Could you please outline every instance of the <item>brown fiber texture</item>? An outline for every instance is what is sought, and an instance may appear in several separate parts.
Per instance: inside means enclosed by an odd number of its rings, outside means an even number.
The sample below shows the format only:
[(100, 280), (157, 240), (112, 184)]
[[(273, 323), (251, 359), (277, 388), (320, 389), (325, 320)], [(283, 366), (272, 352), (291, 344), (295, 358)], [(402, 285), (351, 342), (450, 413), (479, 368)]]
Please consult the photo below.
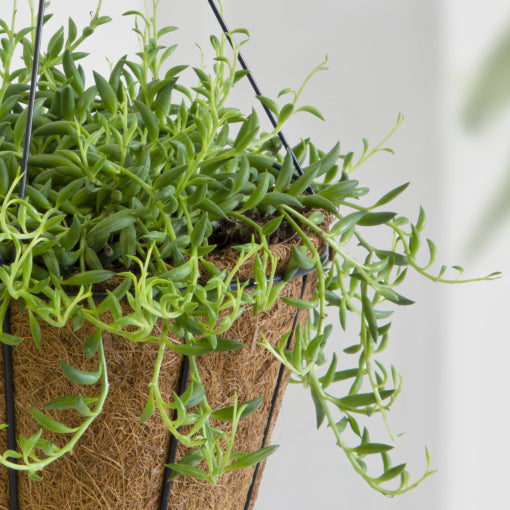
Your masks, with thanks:
[[(34, 482), (23, 472), (18, 475), (20, 510), (158, 510), (169, 441), (169, 433), (157, 412), (141, 426), (138, 421), (146, 402), (158, 345), (151, 343), (134, 343), (117, 336), (104, 333), (110, 390), (102, 415), (95, 420), (73, 452), (44, 469), (42, 482)], [(280, 364), (267, 350), (257, 345), (262, 332), (272, 345), (276, 345), (284, 334), (291, 329), (296, 310), (278, 299), (269, 311), (254, 316), (251, 309), (246, 309), (225, 336), (247, 344), (245, 348), (233, 352), (209, 354), (198, 358), (200, 374), (212, 409), (232, 405), (235, 391), (240, 403), (263, 395), (263, 406), (240, 422), (234, 450), (253, 452), (262, 446), (263, 439)], [(31, 340), (27, 316), (16, 306), (11, 306), (11, 329), (13, 334), (27, 339), (13, 349), (17, 437), (21, 434), (28, 438), (40, 428), (27, 410), (30, 405), (40, 410), (45, 403), (57, 397), (85, 392), (89, 395), (98, 395), (98, 390), (94, 386), (83, 388), (72, 383), (64, 376), (60, 367), (60, 357), (76, 368), (91, 371), (97, 369), (96, 361), (83, 357), (82, 350), (84, 340), (94, 329), (85, 323), (78, 335), (70, 326), (58, 329), (41, 323), (43, 349), (39, 351)], [(226, 473), (215, 486), (182, 475), (174, 480), (168, 510), (243, 510), (254, 471), (254, 467)], [(168, 401), (176, 391), (183, 357), (168, 349), (159, 381), (161, 392)], [(47, 411), (49, 415), (71, 426), (77, 426), (83, 418), (74, 411)], [(8, 510), (8, 495), (7, 468), (0, 466), (0, 510)], [(282, 296), (300, 297), (303, 278), (295, 278), (284, 288)], [(0, 423), (5, 423), (3, 362), (0, 362)], [(305, 299), (312, 299), (317, 277), (311, 273), (304, 294)], [(282, 390), (278, 397), (274, 415), (268, 427), (270, 436), (283, 396)], [(6, 430), (0, 432), (0, 451), (6, 450)], [(249, 509), (253, 508), (262, 470), (260, 469)], [(186, 449), (179, 444), (177, 460), (186, 454)], [(286, 386), (290, 374), (285, 370), (282, 388)], [(55, 435), (55, 443), (61, 446), (62, 436)], [(300, 312), (300, 323), (306, 319), (306, 312)], [(229, 428), (228, 421), (213, 424)]]

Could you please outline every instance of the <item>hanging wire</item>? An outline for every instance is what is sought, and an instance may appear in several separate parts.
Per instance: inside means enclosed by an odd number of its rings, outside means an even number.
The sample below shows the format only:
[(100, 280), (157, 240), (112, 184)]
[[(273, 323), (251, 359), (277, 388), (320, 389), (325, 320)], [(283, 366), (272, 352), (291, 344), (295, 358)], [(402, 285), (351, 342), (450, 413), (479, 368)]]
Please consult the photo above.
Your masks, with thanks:
[(32, 67), (31, 83), (27, 111), (27, 117), (25, 133), (23, 154), (21, 170), (22, 174), (18, 194), (21, 199), (25, 198), (29, 152), (32, 133), (32, 124), (33, 118), (38, 75), (40, 55), (40, 50), (44, 18), (45, 0), (39, 0), (38, 16), (37, 21), (35, 42)]
[[(39, 0), (38, 15), (37, 20), (30, 89), (27, 110), (27, 115), (21, 171), (22, 177), (20, 181), (18, 195), (21, 200), (25, 198), (29, 152), (32, 133), (32, 124), (33, 118), (39, 66), (40, 49), (44, 19), (45, 0)], [(3, 347), (5, 390), (6, 418), (8, 427), (7, 432), (7, 441), (9, 450), (16, 451), (16, 430), (14, 396), (14, 385), (12, 351), (12, 347), (4, 343)], [(9, 510), (18, 510), (19, 506), (19, 502), (17, 480), (17, 471), (13, 469), (9, 469)], [(8, 310), (3, 321), (2, 328), (4, 332), (10, 333), (10, 316)], [(10, 459), (15, 463), (16, 459)]]
[[(213, 11), (215, 16), (227, 38), (231, 46), (234, 47), (233, 38), (232, 34), (215, 1), (216, 0), (208, 0), (209, 5)], [(277, 134), (283, 146), (290, 154), (292, 158), (294, 166), (299, 175), (304, 175), (304, 172), (300, 163), (295, 153), (291, 147), (282, 131), (279, 131)], [(238, 60), (243, 70), (248, 72), (247, 77), (254, 91), (257, 96), (263, 96), (261, 90), (257, 84), (249, 67), (241, 52), (238, 52)], [(278, 123), (273, 113), (265, 104), (261, 103), (263, 108), (273, 127), (276, 128)], [(311, 186), (307, 188), (310, 194), (316, 194)]]

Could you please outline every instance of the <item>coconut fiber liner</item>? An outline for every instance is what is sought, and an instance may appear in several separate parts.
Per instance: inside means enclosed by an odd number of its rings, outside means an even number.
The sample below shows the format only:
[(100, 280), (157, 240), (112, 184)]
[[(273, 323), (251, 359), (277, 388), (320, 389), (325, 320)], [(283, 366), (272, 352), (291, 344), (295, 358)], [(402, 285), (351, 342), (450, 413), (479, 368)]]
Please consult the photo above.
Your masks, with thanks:
[[(157, 411), (142, 425), (137, 424), (148, 396), (148, 384), (151, 380), (158, 345), (151, 343), (133, 343), (115, 335), (103, 333), (110, 388), (103, 412), (93, 423), (74, 449), (72, 456), (68, 454), (44, 469), (42, 482), (32, 481), (24, 471), (18, 474), (19, 505), (22, 510), (159, 510), (164, 467), (171, 438)], [(233, 396), (236, 391), (240, 403), (263, 395), (263, 403), (257, 411), (242, 419), (239, 424), (234, 450), (252, 452), (261, 447), (266, 429), (280, 364), (266, 349), (257, 345), (262, 332), (274, 347), (292, 327), (297, 310), (278, 299), (268, 311), (254, 316), (252, 309), (247, 308), (224, 336), (247, 344), (245, 348), (225, 353), (214, 353), (197, 358), (201, 377), (212, 409), (233, 405)], [(86, 358), (82, 353), (83, 342), (93, 331), (93, 326), (86, 324), (76, 333), (70, 324), (63, 328), (54, 328), (41, 323), (43, 349), (39, 351), (31, 339), (27, 315), (14, 302), (11, 308), (11, 332), (26, 340), (13, 349), (16, 427), (16, 433), (29, 437), (40, 429), (27, 410), (29, 404), (40, 410), (46, 402), (61, 396), (77, 394), (85, 390), (65, 378), (60, 367), (60, 357), (80, 370), (97, 370), (97, 361)], [(251, 467), (243, 470), (228, 472), (214, 485), (185, 476), (176, 477), (173, 481), (168, 510), (243, 510), (255, 468)], [(183, 357), (168, 348), (159, 383), (162, 394), (169, 400), (178, 387)], [(295, 278), (286, 285), (281, 296), (312, 298), (316, 284), (316, 275), (312, 271), (303, 291), (303, 278)], [(8, 510), (8, 470), (0, 465), (0, 510)], [(77, 426), (83, 419), (74, 411), (46, 411), (49, 415), (71, 426)], [(0, 423), (5, 423), (3, 363), (0, 363)], [(284, 395), (280, 390), (269, 426), (267, 445)], [(249, 509), (253, 508), (263, 469), (262, 462), (257, 472)], [(6, 432), (0, 433), (0, 449), (6, 450)], [(177, 451), (177, 460), (189, 452), (180, 444)], [(289, 254), (290, 248), (279, 245), (274, 251)], [(290, 375), (285, 369), (281, 387), (285, 388)], [(230, 422), (216, 422), (214, 426), (230, 429)], [(98, 389), (87, 387), (86, 395), (98, 395)], [(304, 323), (307, 312), (300, 311), (298, 321)], [(55, 443), (60, 447), (63, 436), (55, 434)]]

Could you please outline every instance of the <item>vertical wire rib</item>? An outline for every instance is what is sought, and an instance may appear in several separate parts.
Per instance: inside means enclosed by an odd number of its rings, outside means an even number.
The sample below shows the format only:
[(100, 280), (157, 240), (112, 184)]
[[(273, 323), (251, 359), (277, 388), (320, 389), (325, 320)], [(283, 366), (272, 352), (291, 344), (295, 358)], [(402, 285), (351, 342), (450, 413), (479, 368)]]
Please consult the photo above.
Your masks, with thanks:
[[(12, 351), (11, 345), (3, 344), (3, 354), (5, 397), (6, 421), (8, 426), (7, 433), (7, 448), (10, 450), (16, 450), (15, 410), (14, 394)], [(17, 470), (12, 469), (8, 469), (9, 487), (9, 510), (18, 510)], [(10, 323), (10, 316), (8, 308), (4, 317), (2, 327), (3, 333), (11, 334)], [(9, 461), (16, 462), (16, 459), (10, 458)]]
[[(165, 466), (163, 477), (163, 483), (160, 504), (160, 510), (167, 510), (172, 486), (173, 479), (170, 478), (173, 472), (173, 469)], [(188, 356), (183, 356), (183, 360), (181, 370), (179, 381), (179, 397), (186, 391), (190, 373), (190, 365)], [(177, 450), (178, 442), (174, 435), (170, 435), (170, 439), (167, 460), (167, 464), (175, 463)]]
[[(19, 186), (18, 195), (22, 200), (25, 196), (29, 151), (32, 133), (32, 128), (39, 63), (41, 41), (44, 18), (45, 0), (39, 0), (38, 12), (30, 88), (27, 110), (27, 115), (21, 171), (21, 178)], [(12, 354), (12, 347), (4, 343), (3, 347), (5, 390), (6, 420), (8, 427), (8, 438), (7, 436), (8, 449), (12, 450), (16, 450), (16, 428), (15, 419), (14, 384)], [(9, 469), (9, 510), (18, 510), (19, 506), (19, 502), (17, 482), (17, 471), (13, 469)], [(4, 332), (10, 333), (10, 319), (8, 310), (2, 322), (2, 328)], [(15, 462), (15, 458), (10, 460)]]
[[(267, 444), (267, 443), (279, 396), (283, 389), (282, 386), (285, 369), (284, 365), (280, 365), (279, 371), (272, 398), (271, 405), (262, 441), (260, 448), (264, 448)], [(260, 464), (256, 464), (248, 492), (243, 510), (249, 510), (254, 493), (256, 483), (259, 476)], [(294, 317), (290, 335), (285, 347), (286, 349), (290, 349), (293, 341), (299, 318), (299, 310), (297, 310)], [(302, 277), (302, 286), (300, 295), (300, 299), (303, 299), (308, 279), (308, 273)]]

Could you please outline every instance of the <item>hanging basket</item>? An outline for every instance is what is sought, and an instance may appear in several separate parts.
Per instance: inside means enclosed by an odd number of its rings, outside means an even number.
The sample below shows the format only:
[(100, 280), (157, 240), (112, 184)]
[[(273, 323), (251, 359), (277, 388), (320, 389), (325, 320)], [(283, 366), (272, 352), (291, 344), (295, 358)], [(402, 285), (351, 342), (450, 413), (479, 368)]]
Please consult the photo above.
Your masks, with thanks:
[[(49, 465), (43, 472), (43, 481), (35, 481), (26, 475), (0, 466), (0, 510), (118, 510), (250, 510), (254, 506), (264, 462), (249, 468), (227, 472), (215, 485), (183, 475), (171, 479), (172, 470), (165, 465), (177, 462), (190, 452), (172, 436), (157, 411), (144, 424), (139, 423), (148, 395), (160, 344), (151, 342), (135, 343), (115, 334), (103, 333), (103, 339), (109, 382), (108, 398), (100, 415), (93, 422), (70, 454)], [(291, 349), (295, 329), (299, 323), (304, 324), (308, 314), (286, 303), (282, 297), (312, 300), (317, 282), (316, 272), (301, 270), (284, 288), (279, 297), (267, 311), (255, 314), (248, 306), (224, 335), (246, 346), (241, 349), (223, 353), (217, 352), (197, 357), (197, 365), (208, 403), (214, 410), (234, 405), (235, 397), (240, 403), (263, 397), (261, 407), (239, 422), (232, 451), (253, 452), (268, 445), (290, 374), (268, 350), (258, 344), (262, 334), (274, 348), (289, 331), (287, 347)], [(0, 451), (16, 449), (14, 437), (32, 437), (40, 428), (30, 412), (30, 408), (41, 409), (50, 401), (60, 396), (80, 394), (81, 388), (67, 378), (61, 367), (61, 360), (82, 371), (95, 371), (95, 362), (83, 355), (83, 343), (94, 331), (94, 326), (86, 323), (76, 332), (70, 322), (63, 329), (41, 324), (41, 350), (32, 342), (29, 317), (20, 302), (12, 302), (3, 330), (25, 340), (14, 348), (5, 345), (0, 369), (0, 423), (9, 423), (8, 434), (0, 436)], [(159, 390), (167, 401), (183, 392), (189, 380), (189, 365), (187, 357), (167, 348), (158, 383)], [(33, 63), (19, 196), (24, 199), (36, 87), (44, 5), (44, 0), (40, 0)], [(280, 281), (292, 256), (292, 247), (297, 241), (292, 236), (287, 242), (271, 247), (277, 254)], [(221, 269), (232, 270), (237, 263), (236, 252), (227, 250), (211, 261)], [(83, 418), (74, 411), (59, 411), (57, 416), (70, 427), (79, 427)], [(245, 282), (253, 277), (253, 259), (239, 269), (236, 277)], [(299, 162), (282, 133), (278, 133), (282, 144), (291, 155), (297, 175), (304, 175)], [(211, 419), (213, 426), (230, 432), (230, 422)], [(210, 3), (225, 33), (231, 35), (214, 3)], [(66, 434), (55, 434), (54, 441), (57, 448), (66, 442)], [(249, 73), (248, 77), (258, 97), (262, 95)], [(271, 112), (263, 105), (273, 125), (278, 124)], [(326, 250), (319, 239), (313, 239), (317, 249)], [(244, 70), (249, 70), (239, 53), (238, 58)], [(101, 317), (106, 324), (113, 319), (106, 314)], [(170, 337), (171, 342), (182, 343), (181, 339)], [(153, 335), (161, 336), (157, 325)], [(125, 302), (125, 311), (131, 311)]]
[[(227, 473), (215, 485), (186, 476), (179, 476), (169, 485), (167, 481), (169, 472), (165, 465), (172, 454), (172, 437), (157, 412), (143, 425), (138, 423), (149, 394), (149, 385), (159, 345), (151, 343), (135, 343), (105, 332), (104, 341), (109, 373), (110, 390), (103, 412), (93, 423), (73, 451), (44, 470), (42, 483), (32, 480), (24, 473), (18, 475), (18, 497), (20, 510), (76, 509), (185, 510), (250, 510), (254, 505), (264, 464)], [(268, 311), (254, 315), (251, 307), (242, 313), (225, 336), (245, 344), (245, 348), (225, 353), (212, 353), (198, 358), (199, 371), (211, 407), (215, 409), (233, 405), (234, 392), (242, 403), (262, 396), (263, 402), (260, 408), (239, 422), (234, 450), (251, 452), (268, 445), (290, 374), (271, 353), (257, 343), (262, 333), (274, 347), (285, 334), (306, 320), (306, 311), (298, 312), (279, 298)], [(84, 341), (95, 329), (86, 324), (76, 333), (70, 324), (63, 328), (55, 328), (41, 323), (43, 349), (39, 350), (31, 339), (28, 317), (20, 308), (19, 303), (12, 303), (10, 313), (10, 332), (26, 340), (13, 349), (16, 432), (28, 438), (40, 428), (29, 413), (29, 405), (39, 410), (49, 401), (60, 395), (76, 394), (80, 390), (61, 373), (60, 360), (64, 356), (67, 363), (82, 370), (94, 370), (94, 362), (84, 356), (82, 350)], [(182, 355), (168, 349), (158, 385), (167, 399), (179, 392), (186, 363)], [(312, 299), (316, 284), (316, 275), (314, 271), (293, 278), (284, 288), (281, 297)], [(7, 467), (0, 469), (0, 510), (7, 510), (10, 492)], [(0, 364), (0, 402), (5, 402), (4, 368)], [(65, 421), (71, 426), (80, 425), (77, 413), (69, 413)], [(174, 457), (176, 462), (189, 452), (180, 444)], [(283, 268), (292, 251), (283, 246), (288, 258), (279, 261)], [(228, 429), (230, 422), (217, 422), (213, 425)], [(5, 407), (2, 403), (0, 421), (6, 422)], [(0, 444), (3, 452), (7, 444)], [(244, 267), (245, 278), (249, 267)]]

